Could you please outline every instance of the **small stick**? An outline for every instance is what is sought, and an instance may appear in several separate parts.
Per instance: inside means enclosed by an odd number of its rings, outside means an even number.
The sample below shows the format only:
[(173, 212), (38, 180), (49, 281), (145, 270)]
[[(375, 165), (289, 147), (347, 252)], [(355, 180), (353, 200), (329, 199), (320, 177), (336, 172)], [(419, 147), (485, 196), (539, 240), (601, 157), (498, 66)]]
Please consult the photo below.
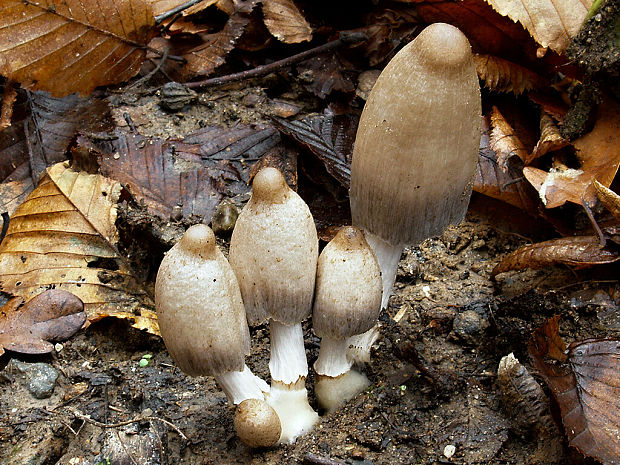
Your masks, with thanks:
[(79, 412), (74, 410), (70, 410), (74, 416), (88, 423), (92, 424), (101, 428), (116, 428), (139, 422), (144, 421), (157, 421), (162, 423), (170, 427), (185, 441), (189, 441), (187, 437), (184, 434), (177, 426), (166, 420), (158, 417), (151, 416), (143, 417), (139, 417), (131, 420), (110, 424), (97, 421)]
[(316, 455), (311, 453), (307, 453), (304, 457), (303, 462), (304, 465), (345, 465), (344, 462), (339, 461), (328, 457), (324, 457)]
[(179, 13), (199, 3), (204, 0), (191, 0), (184, 3), (174, 8), (155, 17), (155, 24), (158, 25), (166, 19)]
[(185, 86), (189, 88), (194, 88), (208, 86), (216, 86), (262, 76), (266, 75), (274, 71), (300, 62), (312, 57), (335, 49), (347, 44), (352, 44), (366, 40), (367, 36), (363, 33), (349, 33), (343, 32), (338, 39), (328, 42), (324, 44), (278, 61), (264, 65), (248, 70), (224, 76), (216, 77), (200, 81), (186, 83)]

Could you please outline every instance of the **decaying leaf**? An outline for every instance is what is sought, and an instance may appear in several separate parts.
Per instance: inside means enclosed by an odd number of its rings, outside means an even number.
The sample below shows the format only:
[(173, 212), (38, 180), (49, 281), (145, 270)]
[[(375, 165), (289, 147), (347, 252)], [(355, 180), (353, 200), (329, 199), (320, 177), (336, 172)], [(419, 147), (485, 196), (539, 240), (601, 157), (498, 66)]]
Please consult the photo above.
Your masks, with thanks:
[(25, 129), (28, 140), (28, 148), (32, 180), (36, 183), (40, 176), (48, 166), (65, 160), (68, 147), (78, 128), (83, 131), (88, 131), (99, 122), (104, 120), (108, 109), (106, 101), (89, 97), (79, 97), (76, 93), (60, 98), (55, 98), (44, 92), (28, 92), (28, 99), (31, 112), (30, 118), (26, 120)]
[(528, 153), (523, 144), (515, 133), (513, 129), (500, 112), (497, 107), (493, 106), (490, 117), (491, 128), (490, 139), (490, 147), (497, 155), (497, 161), (500, 168), (505, 172), (508, 168), (507, 164), (511, 157), (517, 156), (524, 164), (527, 160)]
[(42, 354), (52, 352), (54, 348), (53, 342), (66, 340), (78, 331), (83, 325), (87, 318), (82, 301), (70, 292), (58, 289), (50, 289), (36, 296), (24, 304), (24, 298), (16, 297), (5, 304), (0, 310), (0, 356), (7, 350), (27, 354)]
[(30, 171), (28, 157), (28, 150), (24, 130), (24, 121), (19, 121), (2, 131), (0, 131), (0, 179), (3, 182), (19, 180), (30, 176)]
[(616, 219), (620, 220), (620, 196), (611, 190), (600, 183), (596, 180), (594, 180), (593, 183), (596, 194), (598, 198), (601, 202), (612, 214)]
[(524, 67), (498, 57), (490, 55), (478, 54), (474, 54), (474, 61), (479, 78), (484, 82), (485, 86), (492, 91), (499, 92), (511, 92), (517, 95), (544, 86), (544, 80), (540, 75)]
[(568, 145), (569, 141), (562, 136), (558, 127), (552, 117), (545, 112), (541, 110), (540, 126), (541, 134), (538, 142), (531, 153), (528, 158), (528, 163), (537, 158), (542, 156), (546, 153), (560, 149)]
[(312, 40), (312, 29), (302, 14), (292, 0), (264, 0), (262, 3), (262, 9), (264, 17), (264, 22), (270, 33), (279, 40), (289, 44)]
[(583, 267), (616, 262), (620, 260), (620, 256), (617, 250), (602, 247), (598, 236), (578, 236), (560, 238), (524, 246), (507, 255), (492, 271), (492, 276), (511, 270), (538, 269), (553, 265), (562, 264)]
[(482, 123), (482, 133), (480, 145), (478, 165), (474, 180), (474, 190), (480, 193), (507, 203), (525, 211), (533, 216), (538, 216), (538, 203), (536, 192), (525, 180), (522, 174), (522, 168), (515, 163), (509, 163), (505, 171), (500, 169), (497, 155), (491, 147), (490, 136), (490, 116), (484, 116)]
[(350, 167), (354, 141), (358, 123), (360, 117), (350, 115), (324, 115), (312, 116), (296, 121), (290, 121), (279, 118), (275, 119), (278, 129), (298, 142), (315, 154), (323, 163), (328, 172), (341, 184), (348, 189), (350, 181)]
[(335, 54), (324, 54), (302, 62), (297, 68), (306, 89), (323, 99), (328, 95), (334, 91), (346, 93), (353, 92), (355, 87), (352, 81), (346, 73), (343, 73), (345, 67), (340, 60)]
[(250, 20), (249, 15), (257, 4), (259, 0), (250, 0), (246, 1), (238, 0), (234, 0), (235, 10), (232, 14), (222, 30), (216, 33), (199, 35), (203, 42), (182, 55), (187, 61), (180, 72), (180, 77), (187, 79), (200, 75), (208, 75), (224, 62), (227, 55), (235, 46), (236, 42), (244, 31)]
[(150, 319), (149, 313), (153, 306), (151, 300), (115, 247), (118, 235), (115, 225), (117, 202), (121, 189), (120, 183), (97, 175), (74, 171), (64, 163), (59, 163), (47, 169), (38, 186), (14, 212), (5, 238), (0, 246), (0, 285), (3, 292), (23, 298), (27, 300), (50, 288), (66, 290), (81, 298), (90, 321), (95, 321), (105, 315), (113, 315), (117, 312), (128, 312), (134, 314), (136, 324), (145, 318)]
[(97, 2), (90, 0), (68, 0), (61, 2), (50, 0), (5, 0), (0, 11), (0, 73), (13, 80), (21, 83), (23, 88), (49, 91), (55, 96), (63, 96), (72, 93), (89, 94), (98, 86), (122, 82), (134, 76), (139, 70), (145, 55), (145, 45), (153, 35), (154, 21), (149, 2), (144, 0), (112, 0), (105, 2)]
[(16, 181), (5, 182), (0, 185), (0, 212), (6, 212), (10, 215), (12, 215), (19, 205), (24, 201), (27, 196), (34, 188), (31, 177), (25, 177), (27, 178)]
[(279, 134), (273, 127), (257, 128), (240, 125), (231, 129), (214, 126), (207, 127), (187, 136), (184, 141), (147, 139), (142, 136), (119, 134), (112, 141), (100, 141), (95, 146), (82, 137), (79, 142), (99, 151), (101, 171), (104, 175), (123, 183), (138, 202), (144, 202), (151, 213), (166, 220), (170, 218), (173, 211), (181, 207), (182, 218), (197, 215), (209, 222), (215, 209), (222, 199), (248, 193), (249, 163), (257, 160), (280, 142)]
[(577, 34), (593, 1), (591, 0), (486, 0), (497, 12), (521, 24), (543, 48), (549, 48), (561, 54), (566, 48), (571, 38)]
[(562, 205), (567, 201), (580, 205), (585, 202), (590, 208), (594, 204), (596, 196), (592, 182), (595, 178), (603, 185), (607, 187), (611, 185), (620, 165), (620, 116), (620, 106), (609, 98), (600, 106), (593, 130), (573, 142), (580, 164), (579, 169), (552, 170), (547, 172), (534, 167), (524, 167), (524, 174), (528, 180), (539, 192), (540, 197), (547, 208), (554, 208)]
[(530, 354), (535, 365), (547, 383), (560, 408), (562, 419), (570, 445), (580, 450), (583, 454), (594, 458), (605, 465), (620, 465), (620, 418), (617, 414), (620, 408), (620, 341), (608, 339), (591, 339), (571, 343), (564, 358), (568, 361), (561, 365), (547, 361), (546, 358), (557, 359), (554, 354), (549, 353), (547, 349), (558, 345), (555, 341), (562, 340), (559, 334), (558, 321), (557, 316), (535, 331), (529, 345)]

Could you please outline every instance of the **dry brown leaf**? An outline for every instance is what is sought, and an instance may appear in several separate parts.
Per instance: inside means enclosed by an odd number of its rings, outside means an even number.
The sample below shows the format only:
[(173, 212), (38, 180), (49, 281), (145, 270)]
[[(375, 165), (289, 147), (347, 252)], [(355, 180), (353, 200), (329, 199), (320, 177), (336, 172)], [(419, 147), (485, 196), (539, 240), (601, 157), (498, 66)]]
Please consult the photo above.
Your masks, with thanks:
[[(586, 455), (596, 459), (605, 465), (620, 465), (620, 417), (616, 414), (620, 409), (620, 341), (612, 339), (590, 339), (574, 342), (561, 354), (566, 363), (557, 363), (557, 352), (566, 346), (559, 333), (559, 317), (555, 316), (544, 325), (533, 333), (529, 345), (529, 351), (535, 366), (546, 382), (559, 405), (565, 432), (571, 445)], [(554, 348), (556, 355), (549, 350)], [(549, 363), (548, 358), (555, 360)]]
[(568, 145), (569, 141), (562, 136), (558, 127), (552, 117), (545, 112), (541, 111), (540, 127), (541, 133), (540, 138), (529, 157), (528, 156), (527, 164), (531, 163), (531, 161), (546, 154), (546, 153), (560, 149)]
[(100, 318), (102, 314), (113, 315), (117, 312), (128, 312), (133, 314), (137, 324), (142, 318), (139, 312), (152, 309), (152, 302), (115, 246), (118, 235), (115, 225), (117, 202), (121, 189), (120, 183), (102, 177), (72, 170), (63, 162), (49, 168), (37, 187), (17, 209), (12, 216), (6, 236), (0, 247), (0, 283), (2, 291), (27, 300), (49, 288), (64, 289), (78, 296), (84, 303), (89, 320), (93, 321)]
[(524, 174), (528, 180), (537, 190), (541, 199), (548, 209), (563, 205), (567, 201), (580, 205), (585, 202), (590, 207), (594, 205), (596, 196), (592, 182), (595, 178), (603, 185), (607, 187), (611, 185), (620, 165), (620, 110), (620, 106), (608, 97), (599, 108), (596, 122), (592, 131), (573, 142), (580, 164), (579, 169), (552, 170), (548, 172), (532, 167), (523, 168)]
[(183, 54), (183, 57), (188, 61), (180, 71), (179, 78), (185, 80), (200, 75), (208, 75), (224, 62), (227, 55), (234, 48), (237, 41), (243, 33), (250, 20), (250, 14), (259, 0), (249, 0), (247, 1), (235, 0), (235, 10), (221, 31), (211, 34), (201, 34), (202, 43)]
[(593, 183), (596, 194), (601, 203), (609, 210), (616, 219), (620, 220), (620, 195), (617, 194), (597, 181), (598, 180), (594, 180)]
[(538, 216), (538, 202), (535, 190), (523, 178), (521, 165), (510, 163), (507, 170), (503, 171), (499, 166), (497, 153), (491, 149), (490, 134), (490, 116), (484, 116), (482, 124), (482, 132), (480, 144), (478, 165), (474, 181), (474, 190), (480, 193), (507, 203), (523, 210), (533, 216)]
[(335, 90), (343, 93), (350, 93), (354, 91), (355, 87), (352, 81), (345, 72), (346, 68), (342, 63), (338, 56), (334, 54), (323, 54), (300, 63), (297, 67), (299, 74), (305, 77), (309, 82), (304, 84), (305, 88), (319, 97), (323, 99)]
[(506, 172), (508, 168), (508, 162), (512, 157), (516, 156), (525, 164), (528, 154), (523, 144), (515, 133), (513, 129), (500, 112), (497, 107), (493, 106), (490, 117), (491, 128), (490, 139), (490, 147), (497, 155), (497, 162), (502, 171)]
[(29, 176), (21, 180), (7, 182), (0, 184), (0, 212), (6, 212), (10, 215), (12, 215), (19, 205), (24, 201), (27, 196), (34, 188), (32, 180)]
[(270, 33), (279, 40), (289, 44), (312, 40), (312, 29), (302, 14), (292, 0), (264, 0), (262, 4), (262, 9), (264, 17), (264, 22)]
[(576, 236), (555, 239), (521, 247), (508, 255), (493, 269), (492, 276), (512, 270), (535, 269), (540, 269), (548, 266), (560, 264), (583, 267), (616, 262), (620, 260), (620, 256), (617, 251), (601, 247), (599, 236)]
[(54, 348), (53, 342), (66, 340), (78, 331), (83, 325), (87, 319), (82, 301), (72, 293), (57, 289), (50, 289), (36, 296), (26, 303), (20, 296), (12, 299), (0, 309), (0, 355), (4, 354), (4, 349), (25, 354), (43, 354), (52, 352)]
[(549, 48), (561, 54), (565, 51), (571, 38), (577, 34), (585, 18), (593, 0), (486, 0), (498, 13), (520, 23), (543, 48)]
[(524, 67), (495, 56), (489, 55), (474, 54), (474, 60), (479, 78), (484, 81), (485, 86), (492, 91), (501, 92), (511, 92), (517, 95), (527, 91), (542, 87), (545, 83), (543, 78), (536, 73)]
[(90, 0), (68, 0), (61, 2), (50, 0), (4, 0), (0, 13), (0, 73), (13, 80), (21, 83), (23, 88), (45, 90), (56, 96), (64, 96), (72, 93), (89, 94), (98, 86), (122, 82), (134, 76), (139, 70), (145, 55), (145, 45), (153, 35), (154, 21), (149, 2), (142, 0), (112, 0), (101, 2)]

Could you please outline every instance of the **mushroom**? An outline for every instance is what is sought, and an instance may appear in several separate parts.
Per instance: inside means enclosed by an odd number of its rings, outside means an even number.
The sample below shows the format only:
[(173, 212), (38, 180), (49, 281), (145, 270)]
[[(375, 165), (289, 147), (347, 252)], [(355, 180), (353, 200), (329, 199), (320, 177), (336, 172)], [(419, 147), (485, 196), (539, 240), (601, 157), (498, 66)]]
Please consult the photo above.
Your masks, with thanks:
[(270, 394), (266, 400), (276, 411), (282, 423), (281, 442), (293, 442), (295, 438), (309, 431), (318, 420), (318, 414), (309, 406), (305, 385), (308, 369), (301, 323), (311, 312), (318, 255), (318, 239), (313, 219), (307, 205), (287, 184), (279, 170), (266, 166), (254, 176), (252, 196), (239, 215), (232, 234), (229, 257), (231, 265), (237, 276), (250, 325), (257, 325), (269, 320), (271, 343), (271, 350), (269, 366), (272, 380)]
[(270, 386), (253, 374), (244, 362), (244, 355), (249, 352), (250, 342), (248, 326), (237, 280), (229, 264), (216, 245), (215, 236), (207, 225), (199, 224), (189, 228), (178, 242), (168, 251), (159, 268), (155, 286), (155, 302), (160, 330), (168, 351), (179, 368), (190, 376), (212, 375), (231, 403), (237, 404), (248, 398), (263, 399)]
[(348, 345), (347, 338), (368, 331), (376, 323), (381, 307), (382, 283), (379, 265), (372, 250), (364, 238), (362, 231), (352, 226), (346, 226), (341, 229), (321, 253), (318, 260), (316, 290), (313, 311), (313, 327), (316, 334), (322, 338), (319, 355), (314, 365), (317, 376), (315, 393), (321, 406), (331, 412), (366, 388), (369, 384), (366, 376), (352, 369), (352, 362), (346, 355)]
[[(479, 84), (469, 42), (459, 29), (447, 24), (437, 23), (427, 27), (409, 44), (399, 51), (382, 72), (372, 90), (363, 110), (357, 132), (352, 161), (350, 197), (353, 224), (363, 229), (381, 267), (383, 286), (382, 309), (387, 307), (401, 254), (406, 246), (419, 244), (424, 239), (441, 234), (449, 224), (458, 224), (464, 217), (472, 190), (481, 132), (481, 102)], [(351, 342), (360, 350), (354, 357), (368, 359), (370, 347), (378, 335), (376, 327)]]
[(237, 434), (242, 441), (251, 448), (266, 447), (270, 447), (278, 443), (282, 431), (280, 419), (274, 409), (264, 401), (256, 399), (246, 399), (237, 406), (234, 417), (234, 423)]

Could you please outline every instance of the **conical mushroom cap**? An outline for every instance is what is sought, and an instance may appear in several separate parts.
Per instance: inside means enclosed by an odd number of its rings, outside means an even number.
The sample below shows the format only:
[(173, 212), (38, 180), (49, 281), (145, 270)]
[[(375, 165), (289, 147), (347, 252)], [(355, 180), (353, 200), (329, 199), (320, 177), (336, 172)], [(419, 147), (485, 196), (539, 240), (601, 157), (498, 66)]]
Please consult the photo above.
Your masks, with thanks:
[(353, 224), (371, 232), (393, 245), (418, 243), (425, 239), (442, 233), (449, 224), (459, 223), (464, 217), (472, 190), (481, 133), (481, 103), (479, 85), (470, 47), (466, 37), (456, 28), (446, 24), (438, 23), (429, 26), (391, 60), (379, 77), (365, 105), (358, 128), (352, 162), (350, 195)]
[(341, 229), (334, 238), (322, 251), (318, 261), (316, 290), (313, 314), (313, 328), (318, 336), (336, 339), (343, 339), (366, 331), (373, 327), (379, 317), (382, 292), (382, 283), (379, 265), (371, 248), (366, 241), (362, 232), (357, 228), (349, 226)]
[(178, 243), (166, 254), (158, 271), (155, 288), (155, 300), (160, 330), (169, 353), (181, 370), (190, 375), (216, 375), (230, 371), (242, 371), (244, 366), (244, 354), (249, 352), (250, 345), (249, 332), (238, 283), (230, 266), (216, 245), (214, 234), (208, 226), (200, 224), (189, 228)]
[(260, 324), (268, 317), (287, 325), (297, 324), (310, 314), (314, 289), (318, 251), (318, 240), (314, 221), (307, 205), (286, 183), (283, 176), (277, 169), (268, 167), (261, 170), (254, 178), (252, 197), (240, 213), (232, 234), (229, 258), (231, 265), (237, 276), (250, 325)]

